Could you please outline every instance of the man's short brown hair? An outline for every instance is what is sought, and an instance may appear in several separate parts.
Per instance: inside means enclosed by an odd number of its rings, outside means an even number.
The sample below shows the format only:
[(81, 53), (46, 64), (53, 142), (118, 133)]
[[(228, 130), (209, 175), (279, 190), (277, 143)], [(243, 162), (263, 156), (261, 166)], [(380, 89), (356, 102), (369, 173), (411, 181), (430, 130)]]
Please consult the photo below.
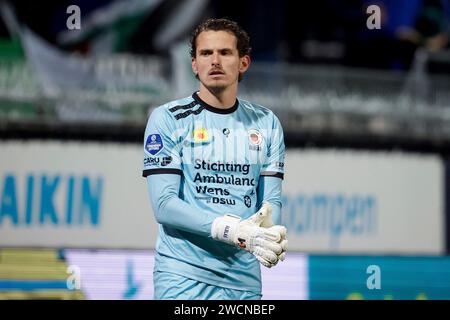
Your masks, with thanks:
[(196, 58), (196, 41), (199, 34), (204, 31), (224, 31), (228, 32), (232, 34), (236, 37), (237, 41), (237, 49), (240, 57), (251, 54), (250, 40), (248, 34), (235, 22), (231, 20), (224, 18), (217, 19), (215, 18), (211, 18), (206, 20), (197, 27), (193, 32), (191, 36), (190, 45), (190, 54), (192, 58)]

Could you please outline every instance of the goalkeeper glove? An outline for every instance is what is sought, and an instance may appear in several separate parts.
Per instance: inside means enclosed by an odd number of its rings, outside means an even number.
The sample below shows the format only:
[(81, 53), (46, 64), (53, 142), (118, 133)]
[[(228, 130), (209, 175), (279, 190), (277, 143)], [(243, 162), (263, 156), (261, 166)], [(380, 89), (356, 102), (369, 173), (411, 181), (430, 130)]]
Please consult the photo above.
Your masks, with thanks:
[(279, 231), (281, 235), (281, 241), (279, 241), (279, 242), (282, 247), (283, 251), (279, 254), (278, 255), (279, 260), (284, 261), (286, 253), (288, 242), (286, 238), (287, 233), (287, 229), (283, 226), (279, 225), (274, 225), (272, 218), (272, 208), (269, 202), (264, 202), (260, 210), (261, 211), (265, 210), (268, 214), (264, 214), (264, 218), (261, 224), (261, 227), (268, 228), (272, 228)]
[[(286, 232), (286, 228), (278, 225), (273, 225), (271, 219), (271, 209), (270, 204), (266, 203), (259, 211), (249, 218), (244, 220), (237, 216), (229, 214), (215, 219), (211, 228), (211, 234), (214, 239), (237, 246), (251, 253), (257, 258), (260, 263), (269, 268), (277, 264), (279, 259), (284, 259), (284, 253), (287, 247)], [(272, 225), (268, 227), (262, 227), (263, 222), (266, 225)]]

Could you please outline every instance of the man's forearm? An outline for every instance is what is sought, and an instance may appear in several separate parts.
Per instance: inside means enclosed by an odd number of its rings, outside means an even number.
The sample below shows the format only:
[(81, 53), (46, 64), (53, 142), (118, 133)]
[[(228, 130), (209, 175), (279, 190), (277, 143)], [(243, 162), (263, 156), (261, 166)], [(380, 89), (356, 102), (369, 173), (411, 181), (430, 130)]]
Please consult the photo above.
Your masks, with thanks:
[(211, 213), (197, 209), (178, 197), (180, 176), (172, 174), (155, 174), (147, 177), (147, 187), (157, 222), (163, 225), (193, 233), (205, 236), (210, 236), (211, 226), (213, 221), (217, 216)]

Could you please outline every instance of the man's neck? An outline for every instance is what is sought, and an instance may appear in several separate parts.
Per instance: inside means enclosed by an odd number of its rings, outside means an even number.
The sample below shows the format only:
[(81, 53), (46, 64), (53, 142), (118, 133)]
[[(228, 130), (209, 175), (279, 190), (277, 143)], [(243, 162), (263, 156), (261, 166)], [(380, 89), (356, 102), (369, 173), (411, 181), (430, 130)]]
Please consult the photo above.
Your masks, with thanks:
[(213, 107), (220, 109), (228, 109), (234, 106), (237, 96), (237, 88), (230, 87), (218, 93), (213, 92), (201, 85), (199, 90), (198, 95), (202, 100)]

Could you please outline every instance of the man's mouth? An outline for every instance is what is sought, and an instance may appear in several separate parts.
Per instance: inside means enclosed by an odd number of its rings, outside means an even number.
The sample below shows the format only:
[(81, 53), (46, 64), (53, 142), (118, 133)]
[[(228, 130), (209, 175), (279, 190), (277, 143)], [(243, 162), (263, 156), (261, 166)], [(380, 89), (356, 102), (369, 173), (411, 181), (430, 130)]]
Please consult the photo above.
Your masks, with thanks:
[(217, 70), (212, 70), (214, 71), (210, 71), (209, 75), (223, 75), (224, 73), (223, 71)]

